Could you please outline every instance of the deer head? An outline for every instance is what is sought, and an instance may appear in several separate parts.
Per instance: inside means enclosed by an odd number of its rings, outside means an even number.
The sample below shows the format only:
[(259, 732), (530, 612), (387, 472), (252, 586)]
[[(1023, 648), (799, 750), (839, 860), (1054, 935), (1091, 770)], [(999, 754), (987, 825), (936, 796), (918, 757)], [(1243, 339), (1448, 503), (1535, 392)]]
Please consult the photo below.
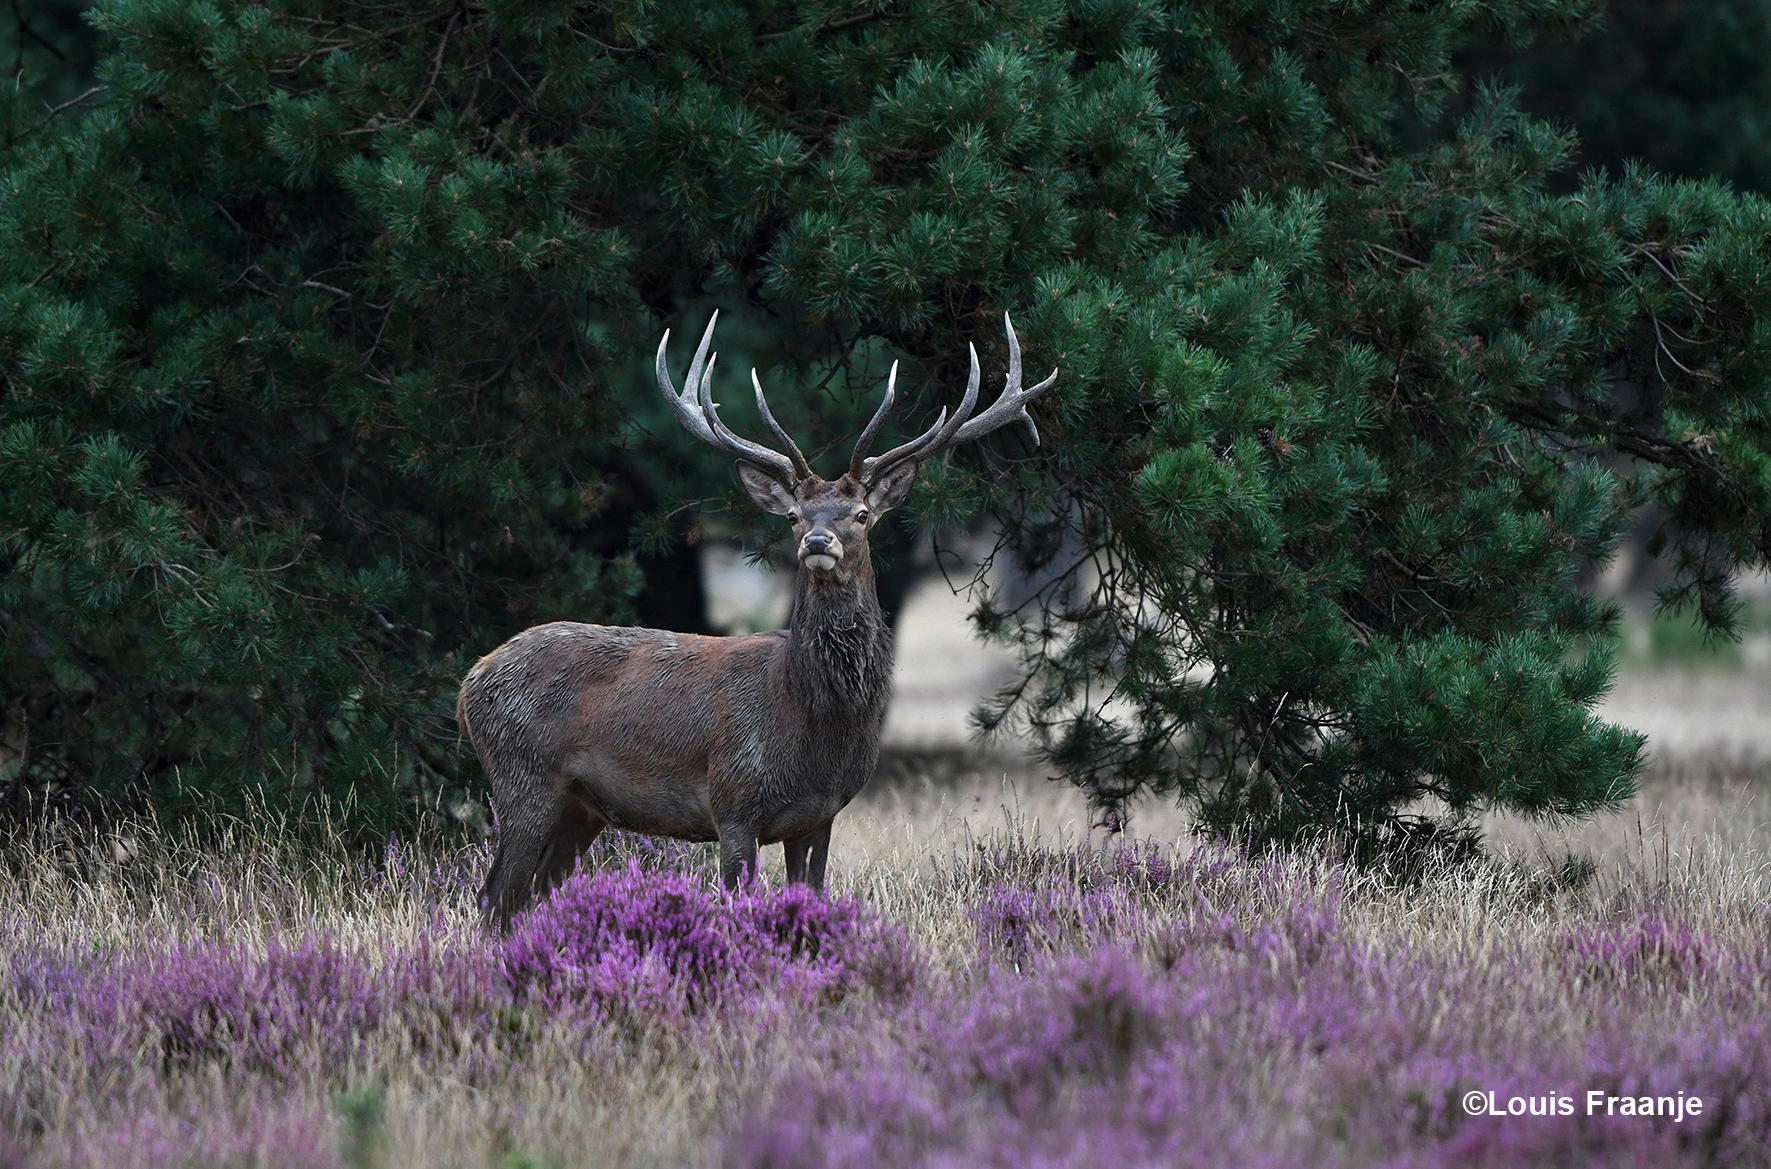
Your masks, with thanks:
[(751, 500), (763, 510), (787, 517), (793, 525), (799, 563), (816, 582), (847, 584), (870, 573), (868, 534), (884, 513), (904, 502), (925, 462), (960, 444), (977, 439), (1017, 420), (1025, 424), (1036, 446), (1040, 435), (1025, 406), (1054, 383), (1056, 371), (1033, 387), (1023, 390), (1020, 346), (1007, 313), (1004, 318), (1009, 348), (1009, 367), (1005, 387), (995, 403), (973, 418), (981, 380), (976, 346), (970, 346), (970, 376), (962, 402), (951, 414), (944, 407), (934, 424), (920, 436), (875, 457), (867, 453), (894, 404), (897, 361), (892, 364), (884, 399), (856, 442), (847, 471), (833, 482), (815, 475), (800, 448), (773, 417), (754, 367), (751, 373), (759, 414), (781, 450), (767, 448), (736, 435), (721, 422), (709, 388), (716, 355), (708, 353), (718, 315), (716, 311), (704, 332), (680, 395), (671, 381), (666, 362), (667, 330), (657, 352), (656, 373), (660, 388), (681, 424), (700, 441), (738, 457), (738, 474)]

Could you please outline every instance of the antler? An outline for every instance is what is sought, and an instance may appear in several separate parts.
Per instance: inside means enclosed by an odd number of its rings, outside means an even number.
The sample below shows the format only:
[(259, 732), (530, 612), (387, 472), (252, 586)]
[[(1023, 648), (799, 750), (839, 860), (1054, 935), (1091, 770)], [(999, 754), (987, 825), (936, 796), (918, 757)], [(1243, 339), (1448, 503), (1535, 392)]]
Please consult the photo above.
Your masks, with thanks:
[(705, 330), (689, 370), (683, 392), (679, 395), (670, 379), (665, 356), (670, 331), (666, 329), (657, 353), (655, 371), (660, 388), (680, 423), (697, 439), (715, 448), (737, 456), (780, 481), (791, 490), (796, 483), (813, 475), (805, 455), (772, 416), (754, 368), (751, 373), (759, 412), (772, 435), (789, 450), (786, 455), (746, 440), (729, 430), (720, 419), (709, 387), (717, 354), (707, 355), (718, 316), (715, 310)]
[(892, 369), (885, 398), (860, 436), (852, 456), (849, 473), (865, 485), (872, 486), (888, 469), (910, 459), (925, 460), (953, 446), (972, 441), (1018, 420), (1026, 424), (1035, 445), (1040, 442), (1037, 428), (1025, 406), (1055, 382), (1057, 370), (1030, 389), (1022, 389), (1022, 367), (1020, 347), (1008, 313), (1004, 315), (1009, 348), (1009, 370), (1004, 388), (998, 400), (975, 418), (968, 418), (976, 402), (981, 379), (976, 347), (968, 344), (971, 365), (967, 388), (959, 408), (949, 417), (945, 407), (933, 426), (919, 437), (876, 457), (866, 457), (866, 452), (894, 402), (896, 362)]

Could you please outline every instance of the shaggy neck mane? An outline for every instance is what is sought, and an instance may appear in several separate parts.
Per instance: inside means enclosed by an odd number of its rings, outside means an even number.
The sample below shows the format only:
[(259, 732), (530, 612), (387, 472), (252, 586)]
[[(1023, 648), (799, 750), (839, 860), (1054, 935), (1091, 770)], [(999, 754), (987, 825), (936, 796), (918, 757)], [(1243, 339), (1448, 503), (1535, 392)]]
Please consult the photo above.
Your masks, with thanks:
[(857, 713), (883, 705), (890, 685), (892, 646), (891, 632), (878, 601), (870, 563), (849, 582), (815, 580), (811, 572), (802, 570), (796, 575), (795, 594), (786, 650), (788, 683), (801, 691), (814, 707), (836, 707)]

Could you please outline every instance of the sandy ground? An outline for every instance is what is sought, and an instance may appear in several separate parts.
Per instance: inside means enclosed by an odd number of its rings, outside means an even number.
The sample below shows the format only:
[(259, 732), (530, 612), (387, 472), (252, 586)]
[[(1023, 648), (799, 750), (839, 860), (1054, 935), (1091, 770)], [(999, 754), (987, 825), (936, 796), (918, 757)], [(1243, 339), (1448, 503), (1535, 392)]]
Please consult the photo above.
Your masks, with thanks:
[(1715, 753), (1771, 757), (1771, 667), (1752, 667), (1706, 671), (1640, 668), (1621, 670), (1615, 687), (1599, 710), (1606, 719), (1648, 733), (1650, 754), (1660, 758)]
[(884, 731), (884, 744), (889, 748), (951, 748), (971, 742), (970, 712), (982, 701), (1015, 678), (1017, 666), (1014, 654), (1006, 648), (982, 643), (966, 620), (971, 607), (964, 594), (956, 594), (937, 576), (920, 584), (911, 594), (900, 617), (893, 700)]

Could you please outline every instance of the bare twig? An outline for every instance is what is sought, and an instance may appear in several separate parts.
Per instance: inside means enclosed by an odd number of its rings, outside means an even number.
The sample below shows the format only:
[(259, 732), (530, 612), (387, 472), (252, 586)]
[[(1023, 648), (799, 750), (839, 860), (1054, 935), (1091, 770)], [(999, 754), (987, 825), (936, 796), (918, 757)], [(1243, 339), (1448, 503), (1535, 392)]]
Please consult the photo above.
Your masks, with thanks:
[(444, 30), (434, 57), (433, 64), (424, 88), (405, 117), (408, 122), (415, 117), (428, 98), (437, 95), (435, 86), (442, 68), (444, 54), (460, 13), (458, 8), (451, 16)]
[(44, 119), (45, 123), (62, 112), (83, 102), (89, 98), (106, 91), (108, 86), (101, 84), (92, 87), (76, 97), (49, 109)]
[(50, 124), (57, 115), (108, 89), (106, 85), (96, 85), (74, 98), (59, 105), (50, 108), (42, 120), (13, 139), (11, 145), (16, 145)]
[(1631, 249), (1634, 254), (1645, 256), (1682, 292), (1701, 307), (1708, 308), (1708, 301), (1695, 293), (1655, 255), (1651, 245), (1640, 245)]
[(1695, 371), (1683, 364), (1667, 345), (1662, 334), (1663, 327), (1654, 313), (1650, 312), (1650, 317), (1655, 329), (1657, 346), (1656, 359), (1658, 372), (1665, 381), (1664, 373), (1658, 368), (1659, 355), (1663, 353), (1676, 367), (1687, 375), (1701, 381), (1719, 382), (1721, 377), (1710, 371)]
[[(810, 32), (813, 37), (861, 26), (886, 17), (889, 13), (879, 12), (868, 12), (828, 21)], [(761, 34), (753, 39), (753, 43), (759, 45), (774, 43), (803, 30), (803, 25), (796, 28), (774, 33)]]
[(1382, 252), (1396, 259), (1417, 267), (1426, 267), (1426, 262), (1376, 243), (1369, 243), (1365, 245), (1370, 249)]

